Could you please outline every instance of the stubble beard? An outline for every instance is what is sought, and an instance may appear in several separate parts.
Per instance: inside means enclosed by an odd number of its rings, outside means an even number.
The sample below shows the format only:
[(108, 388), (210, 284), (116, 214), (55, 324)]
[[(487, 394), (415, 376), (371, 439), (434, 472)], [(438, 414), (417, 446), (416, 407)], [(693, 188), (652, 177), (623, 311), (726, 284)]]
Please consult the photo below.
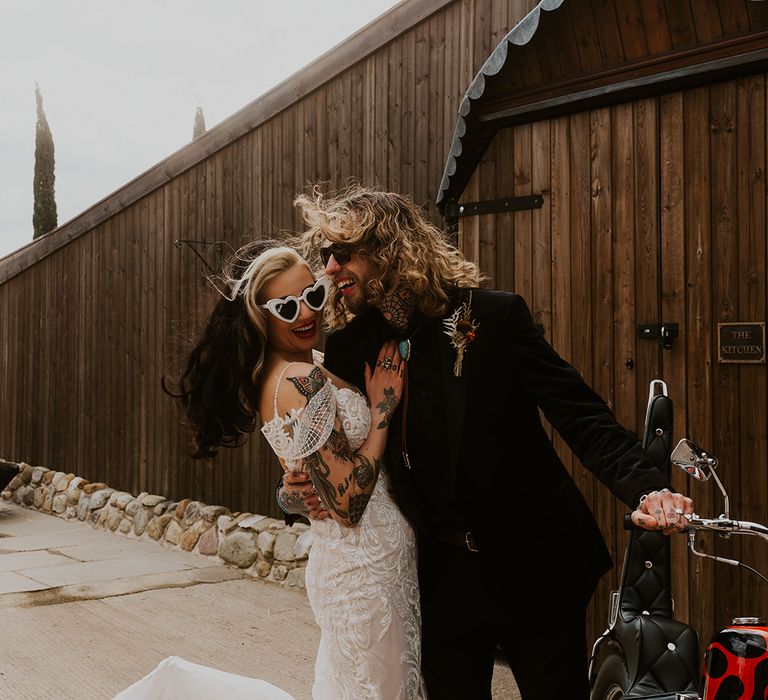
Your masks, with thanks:
[[(370, 302), (366, 293), (360, 293), (362, 294), (352, 296), (344, 299), (348, 311), (354, 315), (358, 315), (364, 312), (370, 307)], [(358, 281), (358, 290), (361, 289)]]
[(352, 274), (350, 276), (356, 284), (353, 293), (348, 297), (344, 296), (342, 297), (349, 312), (356, 316), (364, 312), (373, 306), (369, 285), (373, 277), (372, 275), (363, 273), (362, 275)]

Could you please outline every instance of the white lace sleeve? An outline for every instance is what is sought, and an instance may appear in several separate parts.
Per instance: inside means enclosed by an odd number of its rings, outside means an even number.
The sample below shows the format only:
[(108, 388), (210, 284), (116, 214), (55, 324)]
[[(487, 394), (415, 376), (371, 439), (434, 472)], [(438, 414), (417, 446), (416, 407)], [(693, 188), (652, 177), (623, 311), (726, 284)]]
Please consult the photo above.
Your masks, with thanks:
[(370, 416), (365, 399), (357, 393), (347, 389), (338, 390), (328, 378), (322, 387), (309, 401), (306, 406), (291, 409), (290, 413), (284, 418), (276, 413), (271, 420), (262, 426), (261, 431), (286, 468), (293, 470), (302, 468), (302, 460), (322, 447), (330, 437), (338, 413), (343, 428), (353, 449), (357, 449), (367, 436), (370, 425)]
[(321, 389), (311, 398), (295, 424), (294, 428), (291, 460), (300, 460), (315, 452), (326, 443), (332, 431), (336, 415), (336, 401), (335, 388), (331, 381), (327, 380)]

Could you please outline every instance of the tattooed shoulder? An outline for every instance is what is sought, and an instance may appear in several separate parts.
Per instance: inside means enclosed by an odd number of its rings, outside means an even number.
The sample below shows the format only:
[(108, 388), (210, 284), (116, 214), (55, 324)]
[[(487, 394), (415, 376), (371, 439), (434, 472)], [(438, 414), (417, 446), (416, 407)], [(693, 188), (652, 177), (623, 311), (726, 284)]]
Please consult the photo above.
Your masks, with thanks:
[(307, 376), (288, 377), (288, 381), (291, 382), (298, 392), (308, 401), (322, 388), (325, 382), (325, 378), (320, 368), (316, 367), (311, 370)]

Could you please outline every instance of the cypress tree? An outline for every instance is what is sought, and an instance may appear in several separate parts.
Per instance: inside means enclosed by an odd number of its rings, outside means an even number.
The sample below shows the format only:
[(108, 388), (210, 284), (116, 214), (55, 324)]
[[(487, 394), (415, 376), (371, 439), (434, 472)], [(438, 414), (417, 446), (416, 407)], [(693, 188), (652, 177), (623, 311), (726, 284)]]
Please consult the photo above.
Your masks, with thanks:
[(55, 162), (53, 138), (44, 112), (42, 95), (39, 87), (36, 83), (35, 89), (37, 110), (35, 149), (34, 183), (33, 239), (57, 228), (57, 210), (55, 198)]
[(193, 129), (193, 140), (197, 139), (205, 133), (206, 129), (205, 120), (202, 108), (198, 106), (195, 113)]

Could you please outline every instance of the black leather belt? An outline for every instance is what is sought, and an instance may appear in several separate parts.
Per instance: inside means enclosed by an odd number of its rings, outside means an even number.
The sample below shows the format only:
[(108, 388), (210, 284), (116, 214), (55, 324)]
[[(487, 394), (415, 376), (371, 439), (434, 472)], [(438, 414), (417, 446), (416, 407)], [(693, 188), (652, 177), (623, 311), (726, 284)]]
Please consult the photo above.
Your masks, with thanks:
[(459, 547), (464, 548), (471, 552), (479, 552), (479, 548), (476, 540), (471, 532), (439, 531), (437, 534), (437, 538), (441, 541), (446, 542)]

